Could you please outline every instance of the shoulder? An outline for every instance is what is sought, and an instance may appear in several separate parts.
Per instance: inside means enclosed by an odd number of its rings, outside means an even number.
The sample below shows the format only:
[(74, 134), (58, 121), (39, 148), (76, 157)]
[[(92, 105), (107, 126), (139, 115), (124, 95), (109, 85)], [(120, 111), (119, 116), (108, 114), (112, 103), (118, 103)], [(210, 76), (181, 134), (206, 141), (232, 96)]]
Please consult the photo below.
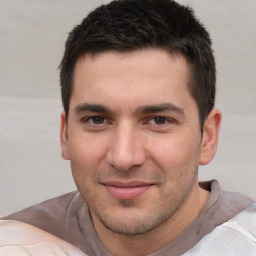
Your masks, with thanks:
[(256, 204), (255, 202), (238, 213), (233, 217), (229, 220), (216, 227), (212, 232), (202, 238), (199, 243), (186, 253), (182, 256), (200, 256), (207, 255), (211, 256), (215, 255), (236, 256), (244, 256), (242, 255), (252, 256), (256, 255)]
[(227, 222), (223, 223), (223, 227), (225, 227), (237, 232), (242, 236), (252, 241), (255, 245), (255, 250), (256, 248), (256, 202), (251, 205), (236, 215)]
[(246, 195), (243, 194), (239, 192), (234, 192), (222, 191), (220, 195), (220, 200), (221, 200), (223, 205), (226, 205), (226, 208), (230, 208), (232, 210), (233, 208), (237, 209), (240, 208), (241, 210), (254, 203), (254, 200)]
[(2, 218), (2, 220), (15, 220), (26, 223), (30, 224), (60, 237), (65, 227), (65, 220), (68, 209), (72, 202), (79, 193), (75, 191), (64, 195), (54, 198), (47, 200), (43, 202), (14, 213)]
[(77, 248), (70, 244), (46, 232), (28, 224), (17, 221), (11, 220), (0, 220), (0, 256), (10, 255), (15, 256), (15, 255), (24, 256), (34, 255), (49, 256), (59, 255), (60, 256), (68, 255), (77, 256), (87, 256)]

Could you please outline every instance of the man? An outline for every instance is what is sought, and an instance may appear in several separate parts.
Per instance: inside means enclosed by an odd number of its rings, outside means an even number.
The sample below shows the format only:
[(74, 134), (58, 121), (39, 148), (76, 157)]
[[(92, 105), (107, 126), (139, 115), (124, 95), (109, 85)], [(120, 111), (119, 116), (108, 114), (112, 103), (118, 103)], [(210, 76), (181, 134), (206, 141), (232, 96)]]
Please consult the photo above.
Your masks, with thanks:
[(61, 116), (61, 131), (60, 135), (63, 159), (70, 160), (72, 172), (79, 192), (74, 192), (42, 203), (6, 217), (34, 225), (76, 246), (88, 255), (173, 255), (256, 255), (256, 229), (255, 216), (256, 206), (250, 198), (237, 193), (222, 192), (217, 181), (198, 183), (198, 166), (208, 164), (212, 159), (216, 151), (222, 112), (214, 108), (215, 94), (215, 65), (209, 34), (194, 16), (192, 10), (169, 0), (124, 0), (114, 1), (91, 12), (82, 23), (74, 28), (67, 39), (65, 51), (60, 67), (60, 81), (64, 110)]

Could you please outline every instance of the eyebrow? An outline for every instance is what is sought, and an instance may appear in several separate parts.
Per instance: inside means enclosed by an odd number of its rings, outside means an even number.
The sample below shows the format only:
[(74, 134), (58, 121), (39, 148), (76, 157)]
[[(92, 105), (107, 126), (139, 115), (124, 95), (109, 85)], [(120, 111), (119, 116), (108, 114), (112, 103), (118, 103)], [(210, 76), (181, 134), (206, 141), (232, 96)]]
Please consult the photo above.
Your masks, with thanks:
[[(137, 114), (144, 114), (155, 113), (159, 112), (170, 111), (175, 112), (184, 116), (185, 114), (183, 108), (177, 106), (171, 103), (162, 103), (164, 104), (159, 104), (147, 105), (137, 108), (136, 111)], [(74, 111), (78, 114), (85, 112), (90, 112), (106, 114), (110, 114), (113, 112), (109, 108), (103, 105), (99, 104), (81, 103), (75, 107)]]
[(159, 112), (170, 111), (175, 112), (182, 115), (185, 115), (184, 109), (175, 105), (171, 103), (164, 103), (162, 104), (148, 105), (141, 107), (140, 107), (135, 111), (138, 113), (146, 114), (151, 113), (155, 113)]
[(112, 111), (108, 108), (102, 105), (98, 104), (91, 104), (87, 103), (83, 103), (78, 105), (74, 109), (77, 114), (79, 114), (85, 112), (92, 112), (106, 114), (110, 114), (111, 112)]

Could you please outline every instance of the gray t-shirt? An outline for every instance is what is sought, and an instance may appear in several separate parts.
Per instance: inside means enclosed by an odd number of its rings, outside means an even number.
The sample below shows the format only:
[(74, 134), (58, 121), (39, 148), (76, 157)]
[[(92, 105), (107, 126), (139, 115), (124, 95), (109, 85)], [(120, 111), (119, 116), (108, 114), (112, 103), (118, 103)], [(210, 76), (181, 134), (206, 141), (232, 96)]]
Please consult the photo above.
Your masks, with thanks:
[[(78, 191), (48, 200), (44, 202), (8, 216), (3, 219), (12, 219), (24, 222), (40, 228), (78, 247), (89, 256), (113, 256), (107, 250), (101, 242), (95, 230), (90, 214), (89, 209)], [(254, 202), (253, 200), (242, 194), (233, 192), (222, 192), (217, 181), (214, 180), (209, 182), (201, 182), (199, 186), (211, 192), (209, 200), (200, 214), (185, 231), (165, 247), (150, 255), (155, 256), (167, 256), (165, 255), (179, 256), (195, 246), (204, 236), (208, 234), (217, 226), (225, 222), (242, 210)]]

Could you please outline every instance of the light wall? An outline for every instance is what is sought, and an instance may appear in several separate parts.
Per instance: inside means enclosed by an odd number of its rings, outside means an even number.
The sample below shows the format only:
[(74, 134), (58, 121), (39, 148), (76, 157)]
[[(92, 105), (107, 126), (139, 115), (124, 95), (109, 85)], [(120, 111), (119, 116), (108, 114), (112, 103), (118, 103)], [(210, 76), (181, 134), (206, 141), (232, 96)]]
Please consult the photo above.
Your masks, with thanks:
[[(63, 52), (65, 40), (69, 32), (92, 8), (105, 1), (93, 0), (53, 0), (21, 0), (17, 1), (1, 0), (0, 5), (0, 168), (0, 215), (4, 215), (44, 200), (75, 189), (70, 170), (69, 163), (62, 159), (59, 144), (59, 117), (62, 110), (59, 92), (58, 67)], [(215, 160), (209, 165), (205, 167), (200, 167), (200, 179), (208, 179), (217, 178), (224, 189), (241, 191), (256, 198), (256, 103), (256, 17), (254, 12), (256, 8), (256, 1), (248, 0), (243, 2), (236, 0), (232, 1), (224, 0), (195, 0), (178, 2), (190, 4), (211, 33), (217, 62), (218, 80), (217, 107), (223, 111), (223, 120), (218, 151)]]

